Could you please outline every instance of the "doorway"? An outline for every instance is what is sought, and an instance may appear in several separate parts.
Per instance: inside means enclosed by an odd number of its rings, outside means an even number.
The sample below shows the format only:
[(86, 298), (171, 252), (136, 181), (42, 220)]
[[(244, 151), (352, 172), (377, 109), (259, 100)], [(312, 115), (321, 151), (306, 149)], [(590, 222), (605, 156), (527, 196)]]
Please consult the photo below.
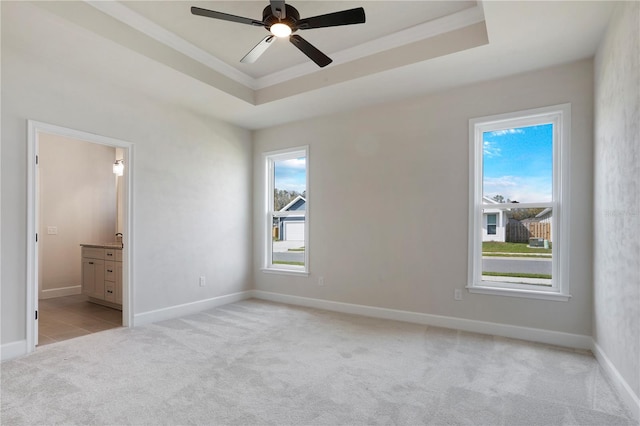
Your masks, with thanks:
[[(133, 143), (40, 122), (28, 121), (28, 200), (27, 317), (27, 352), (33, 351), (38, 343), (40, 316), (54, 314), (59, 316), (57, 327), (69, 327), (69, 336), (87, 334), (71, 327), (73, 321), (86, 323), (84, 329), (97, 331), (108, 328), (107, 321), (116, 326), (116, 317), (121, 318), (121, 326), (133, 325), (131, 267), (133, 232), (131, 218), (133, 170)], [(87, 215), (98, 217), (94, 231), (89, 218), (83, 226), (81, 219), (58, 214), (55, 221), (61, 221), (66, 231), (58, 236), (59, 228), (56, 223), (41, 223), (43, 203), (50, 203), (52, 194), (46, 192), (47, 181), (51, 183), (53, 174), (44, 167), (64, 167), (67, 160), (67, 167), (85, 161), (90, 162), (95, 154), (100, 162), (98, 179), (104, 186), (106, 178), (106, 199), (113, 193), (112, 206), (105, 205), (104, 195)], [(103, 243), (116, 242), (118, 231), (122, 234), (121, 246), (117, 250), (122, 271), (121, 278), (121, 306), (122, 312), (116, 315), (108, 308), (87, 302), (87, 296), (81, 294), (80, 281), (84, 282), (86, 277), (80, 277), (79, 267), (81, 260), (79, 243)], [(71, 266), (66, 273), (74, 276), (73, 285), (47, 284), (48, 289), (42, 287), (43, 258), (51, 264), (51, 258), (61, 254), (50, 250), (42, 257), (44, 243), (58, 242), (69, 237), (69, 233), (82, 234), (74, 243), (68, 244), (70, 261), (63, 256), (53, 262), (57, 265), (71, 261)], [(67, 159), (61, 152), (51, 151), (50, 142), (55, 140), (78, 144), (78, 149), (87, 149), (92, 155), (79, 157), (70, 154)], [(121, 159), (125, 167), (121, 177), (115, 177), (110, 167), (117, 159)], [(96, 199), (95, 191), (79, 186), (72, 198), (77, 202), (81, 192), (88, 191), (85, 199)], [(57, 155), (56, 160), (43, 163), (39, 160), (44, 152), (46, 147), (49, 153), (45, 158)], [(67, 176), (67, 181), (72, 186), (76, 178)], [(109, 177), (113, 180), (113, 187), (108, 189)], [(40, 178), (46, 169), (48, 180)], [(91, 318), (81, 319), (82, 311)], [(39, 304), (39, 297), (43, 297), (41, 310)], [(117, 222), (109, 228), (109, 220)], [(53, 333), (52, 327), (48, 327), (46, 332)], [(91, 188), (92, 182), (88, 181), (86, 187)], [(68, 207), (78, 210), (78, 205)], [(105, 249), (104, 253), (111, 255), (109, 250)], [(109, 218), (105, 221), (101, 220), (103, 216)], [(80, 232), (84, 225), (86, 231)]]

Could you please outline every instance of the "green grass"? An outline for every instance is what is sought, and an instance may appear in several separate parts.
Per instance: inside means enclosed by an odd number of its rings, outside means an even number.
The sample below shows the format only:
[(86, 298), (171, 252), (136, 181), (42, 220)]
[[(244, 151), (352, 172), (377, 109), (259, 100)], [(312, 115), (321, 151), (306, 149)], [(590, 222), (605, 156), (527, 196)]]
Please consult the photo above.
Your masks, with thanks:
[(549, 274), (544, 274), (522, 273), (517, 273), (495, 272), (482, 272), (482, 275), (490, 276), (507, 277), (530, 278), (550, 279), (553, 277)]
[(497, 252), (508, 253), (527, 253), (548, 254), (552, 254), (551, 246), (550, 242), (550, 249), (538, 248), (533, 248), (529, 247), (527, 243), (520, 243), (498, 242), (482, 242), (482, 249), (483, 253)]
[(299, 266), (304, 266), (305, 264), (304, 262), (292, 261), (274, 261), (271, 263), (276, 264), (294, 265)]

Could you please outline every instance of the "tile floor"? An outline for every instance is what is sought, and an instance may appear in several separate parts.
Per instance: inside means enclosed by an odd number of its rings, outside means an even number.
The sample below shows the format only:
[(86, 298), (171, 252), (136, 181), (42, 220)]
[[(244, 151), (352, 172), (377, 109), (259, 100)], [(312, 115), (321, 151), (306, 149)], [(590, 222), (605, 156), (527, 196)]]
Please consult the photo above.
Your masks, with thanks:
[(89, 302), (87, 297), (82, 295), (74, 295), (56, 298), (39, 300), (39, 333), (38, 338), (40, 346), (122, 326), (122, 311), (110, 308)]

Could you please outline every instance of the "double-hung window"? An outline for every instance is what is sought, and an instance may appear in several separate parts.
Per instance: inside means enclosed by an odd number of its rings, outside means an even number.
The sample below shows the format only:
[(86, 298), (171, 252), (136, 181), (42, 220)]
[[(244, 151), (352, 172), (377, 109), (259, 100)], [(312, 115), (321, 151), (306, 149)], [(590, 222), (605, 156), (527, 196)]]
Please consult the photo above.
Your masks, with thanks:
[(474, 119), (469, 121), (470, 157), (469, 270), (467, 287), (470, 292), (558, 300), (569, 300), (568, 254), (569, 176), (568, 158), (570, 139), (570, 104), (562, 105)]
[(265, 253), (264, 270), (268, 271), (288, 273), (308, 273), (309, 255), (309, 230), (308, 209), (309, 205), (308, 182), (308, 147), (298, 147), (265, 154), (266, 179), (265, 240)]

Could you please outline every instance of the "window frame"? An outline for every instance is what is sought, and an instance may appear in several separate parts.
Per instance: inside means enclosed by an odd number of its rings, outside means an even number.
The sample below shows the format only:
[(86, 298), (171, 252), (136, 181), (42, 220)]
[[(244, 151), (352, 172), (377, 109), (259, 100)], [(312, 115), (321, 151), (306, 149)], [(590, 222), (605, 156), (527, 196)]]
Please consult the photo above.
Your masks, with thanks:
[[(569, 290), (569, 256), (570, 251), (569, 226), (570, 208), (569, 201), (570, 169), (569, 156), (571, 140), (571, 104), (558, 105), (469, 119), (470, 164), (469, 183), (469, 235), (467, 288), (469, 292), (485, 294), (562, 301), (568, 301), (571, 296)], [(553, 208), (552, 228), (554, 235), (552, 266), (552, 285), (549, 289), (538, 286), (496, 281), (482, 281), (482, 244), (483, 210), (487, 208), (504, 210), (512, 208), (528, 208), (530, 207), (549, 207)], [(553, 123), (553, 138), (552, 201), (547, 203), (515, 203), (483, 204), (483, 134), (487, 132), (546, 124)]]
[[(265, 166), (265, 189), (263, 217), (265, 220), (264, 224), (265, 228), (264, 233), (264, 258), (262, 264), (262, 272), (272, 273), (309, 276), (309, 215), (310, 208), (309, 185), (309, 146), (307, 145), (273, 151), (263, 153), (263, 163)], [(275, 162), (299, 158), (305, 157), (305, 200), (304, 221), (305, 225), (304, 236), (304, 267), (293, 265), (273, 264), (273, 250), (272, 229), (274, 218), (277, 217), (273, 209), (274, 203), (275, 175)], [(296, 211), (295, 215), (300, 215), (302, 211)], [(278, 216), (287, 216), (280, 213)]]

